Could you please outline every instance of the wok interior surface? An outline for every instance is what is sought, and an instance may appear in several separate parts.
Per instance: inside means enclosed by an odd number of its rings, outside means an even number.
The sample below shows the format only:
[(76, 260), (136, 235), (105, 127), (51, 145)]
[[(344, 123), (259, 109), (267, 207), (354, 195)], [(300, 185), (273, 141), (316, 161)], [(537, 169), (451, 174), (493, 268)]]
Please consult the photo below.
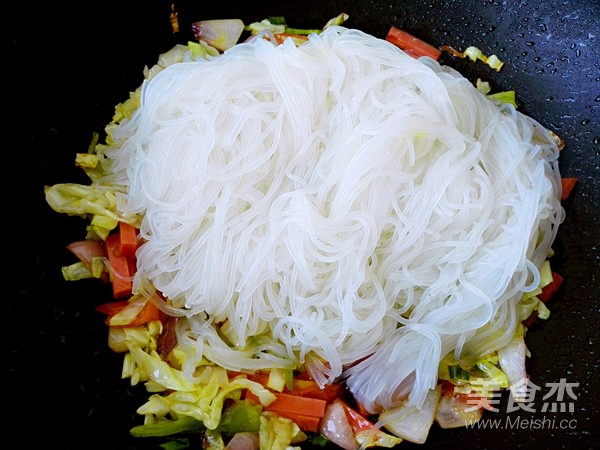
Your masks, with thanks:
[[(85, 236), (85, 221), (53, 212), (44, 201), (43, 186), (63, 182), (89, 182), (81, 170), (74, 166), (74, 153), (86, 151), (93, 132), (100, 132), (111, 119), (116, 104), (122, 101), (142, 82), (142, 69), (155, 63), (159, 54), (192, 37), (189, 26), (194, 20), (238, 17), (246, 23), (283, 15), (291, 26), (315, 28), (343, 11), (351, 16), (344, 26), (360, 29), (383, 39), (391, 24), (437, 46), (446, 44), (462, 50), (473, 44), (489, 55), (495, 52), (506, 64), (498, 74), (481, 63), (443, 57), (472, 81), (478, 78), (489, 81), (494, 91), (515, 89), (520, 110), (541, 122), (567, 142), (560, 159), (562, 176), (579, 178), (573, 196), (564, 204), (567, 214), (555, 244), (554, 270), (566, 278), (560, 293), (549, 305), (552, 315), (529, 330), (526, 340), (531, 356), (526, 363), (531, 380), (542, 389), (563, 379), (574, 384), (573, 412), (541, 412), (541, 393), (536, 399), (537, 412), (507, 411), (506, 395), (496, 411), (483, 416), (502, 420), (499, 429), (440, 429), (434, 425), (424, 448), (464, 446), (468, 448), (598, 448), (598, 318), (600, 291), (600, 53), (598, 49), (600, 5), (596, 0), (535, 0), (524, 2), (477, 1), (297, 1), (229, 3), (174, 2), (182, 31), (174, 33), (170, 22), (171, 2), (132, 0), (126, 2), (82, 0), (40, 4), (12, 3), (9, 7), (9, 58), (5, 63), (9, 73), (9, 125), (5, 131), (12, 136), (6, 148), (17, 161), (17, 173), (4, 193), (9, 205), (5, 217), (6, 237), (2, 271), (8, 291), (5, 301), (8, 343), (6, 350), (8, 380), (9, 448), (30, 448), (34, 438), (63, 449), (156, 449), (161, 441), (130, 438), (129, 429), (143, 420), (135, 411), (147, 398), (145, 389), (120, 378), (122, 357), (109, 350), (104, 319), (93, 307), (112, 298), (108, 288), (92, 281), (65, 283), (59, 268), (74, 261), (64, 246)], [(15, 232), (17, 250), (8, 250)], [(400, 448), (417, 448), (417, 444), (403, 443)], [(16, 168), (9, 162), (7, 174)]]

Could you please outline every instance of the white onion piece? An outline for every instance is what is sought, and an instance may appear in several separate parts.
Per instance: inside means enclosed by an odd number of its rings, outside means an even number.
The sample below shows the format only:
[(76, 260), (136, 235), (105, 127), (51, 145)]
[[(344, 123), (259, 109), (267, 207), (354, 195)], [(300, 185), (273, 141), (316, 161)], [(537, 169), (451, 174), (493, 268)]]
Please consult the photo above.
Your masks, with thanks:
[(523, 336), (515, 336), (507, 345), (497, 351), (500, 367), (506, 374), (508, 378), (512, 395), (517, 402), (521, 402), (525, 401), (527, 393), (527, 385), (523, 381), (527, 378), (526, 367), (526, 355), (527, 351)]
[(220, 20), (205, 20), (195, 22), (192, 26), (193, 31), (196, 38), (205, 42), (219, 50), (224, 51), (236, 45), (244, 29), (244, 23), (239, 19), (224, 19)]
[(379, 420), (385, 428), (397, 436), (414, 443), (421, 444), (425, 442), (434, 419), (437, 406), (441, 396), (441, 384), (429, 391), (421, 408), (407, 404), (386, 410), (380, 414)]
[(464, 401), (450, 394), (450, 395), (443, 395), (438, 403), (435, 418), (440, 427), (445, 429), (463, 427), (478, 422), (481, 418), (483, 414), (483, 408), (476, 408), (475, 405), (467, 403)]
[(258, 433), (246, 432), (239, 432), (234, 435), (225, 448), (225, 450), (258, 450), (259, 446), (259, 438)]
[(81, 260), (91, 272), (92, 270), (92, 257), (106, 257), (106, 249), (102, 242), (94, 240), (83, 240), (73, 242), (67, 245), (67, 249)]
[(327, 405), (324, 415), (319, 424), (319, 431), (322, 435), (335, 444), (346, 450), (357, 450), (357, 445), (343, 405), (339, 402), (335, 401)]

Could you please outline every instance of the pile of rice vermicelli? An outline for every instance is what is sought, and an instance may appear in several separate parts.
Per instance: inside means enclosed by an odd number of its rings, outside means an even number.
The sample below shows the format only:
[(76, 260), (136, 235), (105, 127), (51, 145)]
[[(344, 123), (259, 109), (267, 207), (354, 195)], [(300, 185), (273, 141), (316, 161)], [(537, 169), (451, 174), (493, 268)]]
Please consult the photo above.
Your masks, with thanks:
[(332, 26), (297, 48), (290, 39), (279, 46), (258, 38), (203, 61), (174, 64), (143, 84), (140, 109), (112, 133), (114, 144), (105, 151), (110, 183), (128, 192), (119, 205), (122, 214), (140, 214), (143, 244), (138, 251), (134, 289), (141, 293), (159, 291), (168, 301), (157, 302), (165, 312), (179, 317), (176, 336), (188, 355), (183, 370), (192, 380), (194, 365), (204, 357), (232, 371), (304, 365), (322, 385), (342, 377), (358, 401), (370, 412), (393, 405), (408, 393), (411, 404), (421, 405), (429, 389), (436, 386), (439, 360), (453, 350), (457, 358), (474, 360), (507, 344), (519, 323), (514, 309), (523, 294), (539, 286), (539, 268), (548, 255), (562, 216), (556, 143), (544, 128), (509, 105), (498, 106), (455, 71), (427, 58), (413, 59), (388, 42), (356, 30)]

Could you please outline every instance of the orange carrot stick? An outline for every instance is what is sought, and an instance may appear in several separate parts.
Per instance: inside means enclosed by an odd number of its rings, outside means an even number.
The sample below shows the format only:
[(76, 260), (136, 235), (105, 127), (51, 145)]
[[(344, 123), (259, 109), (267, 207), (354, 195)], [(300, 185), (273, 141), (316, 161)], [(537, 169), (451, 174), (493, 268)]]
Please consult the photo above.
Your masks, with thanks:
[(577, 178), (573, 177), (569, 177), (565, 178), (561, 178), (562, 189), (561, 196), (560, 200), (563, 201), (567, 200), (570, 197), (571, 193), (577, 182)]
[(130, 256), (134, 255), (137, 248), (137, 230), (131, 225), (124, 222), (119, 222), (119, 254), (122, 256)]
[(552, 298), (558, 291), (564, 280), (562, 276), (552, 271), (553, 278), (552, 282), (542, 288), (542, 292), (537, 296), (542, 302), (546, 302)]
[[(160, 320), (160, 310), (150, 301), (148, 301), (133, 320), (133, 321), (122, 327), (134, 327), (139, 326), (151, 321)], [(106, 324), (109, 324), (112, 317), (123, 310), (129, 303), (127, 300), (122, 300), (99, 305), (94, 309), (107, 315)]]
[(318, 432), (321, 418), (317, 417), (298, 414), (287, 412), (277, 412), (277, 414), (281, 416), (289, 419), (293, 421), (303, 431)]
[(440, 58), (441, 54), (440, 50), (422, 40), (415, 37), (407, 32), (392, 26), (389, 30), (386, 39), (388, 41), (402, 49), (406, 53), (416, 58), (423, 56), (428, 56), (436, 60)]
[(116, 299), (123, 298), (131, 295), (132, 287), (132, 282), (130, 278), (129, 267), (129, 263), (126, 256), (120, 255), (119, 248), (120, 238), (119, 233), (113, 233), (106, 238), (105, 242), (107, 255), (110, 263), (110, 270), (113, 293), (113, 297)]
[[(324, 415), (327, 402), (325, 400), (299, 396), (297, 395), (273, 392), (276, 398), (272, 403), (267, 406), (264, 406), (264, 410), (273, 411), (279, 413), (301, 414), (301, 415), (320, 418)], [(246, 394), (246, 399), (259, 404), (259, 398), (249, 390)]]

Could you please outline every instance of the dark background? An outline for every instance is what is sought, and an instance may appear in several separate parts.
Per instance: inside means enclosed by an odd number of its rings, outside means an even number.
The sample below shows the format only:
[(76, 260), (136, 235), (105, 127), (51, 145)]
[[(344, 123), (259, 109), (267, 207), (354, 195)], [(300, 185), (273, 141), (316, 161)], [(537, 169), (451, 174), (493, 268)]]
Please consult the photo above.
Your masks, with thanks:
[[(8, 53), (3, 62), (9, 81), (4, 87), (9, 100), (5, 104), (3, 202), (4, 255), (0, 260), (4, 289), (5, 356), (3, 409), (9, 423), (3, 427), (2, 447), (15, 449), (41, 447), (68, 449), (158, 449), (158, 442), (129, 438), (128, 429), (142, 420), (134, 411), (146, 400), (144, 388), (120, 379), (122, 356), (108, 350), (103, 318), (93, 307), (112, 298), (107, 287), (94, 281), (64, 282), (59, 267), (75, 262), (64, 246), (85, 236), (84, 220), (55, 213), (45, 203), (42, 186), (63, 182), (88, 182), (82, 171), (73, 166), (75, 153), (86, 151), (93, 132), (100, 132), (111, 119), (115, 106), (141, 83), (143, 66), (155, 64), (158, 54), (191, 37), (189, 23), (201, 19), (240, 17), (247, 23), (282, 14), (292, 26), (317, 28), (342, 11), (351, 15), (345, 25), (383, 37), (392, 24), (436, 45), (449, 44), (460, 50), (475, 44), (486, 54), (496, 53), (506, 64), (499, 74), (480, 63), (444, 59), (474, 81), (479, 77), (490, 82), (494, 91), (516, 89), (519, 108), (567, 140), (561, 156), (561, 175), (579, 180), (571, 199), (565, 203), (567, 215), (555, 244), (554, 269), (566, 278), (562, 290), (550, 304), (551, 318), (532, 327), (526, 339), (532, 355), (527, 368), (533, 382), (543, 388), (562, 379), (577, 384), (573, 413), (541, 413), (541, 394), (537, 395), (535, 413), (501, 411), (484, 417), (499, 418), (574, 420), (572, 429), (539, 429), (508, 427), (496, 430), (440, 430), (434, 425), (425, 448), (598, 448), (599, 409), (598, 405), (600, 262), (600, 42), (600, 6), (598, 0), (456, 1), (251, 1), (240, 5), (229, 2), (176, 2), (182, 32), (174, 34), (169, 21), (171, 2), (152, 0), (85, 0), (41, 3), (10, 2), (5, 19)], [(420, 447), (404, 442), (405, 449)]]

